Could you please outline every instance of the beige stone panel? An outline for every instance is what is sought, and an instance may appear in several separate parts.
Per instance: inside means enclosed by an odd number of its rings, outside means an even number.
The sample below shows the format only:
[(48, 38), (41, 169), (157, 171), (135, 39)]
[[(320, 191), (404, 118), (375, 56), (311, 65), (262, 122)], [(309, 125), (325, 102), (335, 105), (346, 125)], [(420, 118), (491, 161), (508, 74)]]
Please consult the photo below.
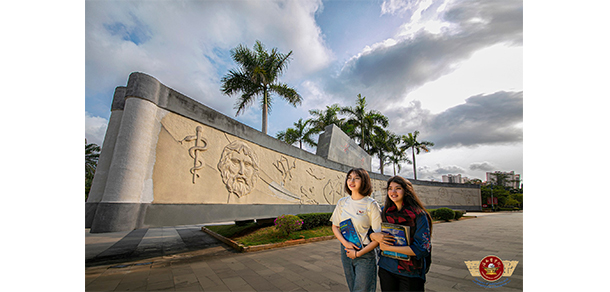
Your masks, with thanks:
[[(346, 195), (343, 190), (344, 173), (316, 165), (263, 147), (171, 113), (163, 118), (156, 151), (157, 157), (153, 176), (155, 197), (153, 203), (194, 204), (216, 204), (220, 203), (241, 204), (334, 204), (342, 197)], [(244, 143), (258, 157), (256, 179), (250, 192), (244, 195), (238, 196), (228, 190), (218, 166), (226, 146)], [(197, 127), (201, 127), (198, 136), (206, 141), (199, 141), (199, 145), (205, 145), (205, 150), (188, 152), (195, 144), (197, 137)], [(195, 170), (195, 176), (191, 171), (197, 164), (192, 156), (195, 152), (203, 167)]]
[[(342, 197), (347, 195), (344, 190), (345, 173), (317, 165), (252, 143), (173, 113), (169, 113), (162, 119), (156, 152), (157, 156), (153, 176), (155, 197), (153, 203), (186, 204), (334, 204)], [(449, 188), (430, 186), (414, 185), (415, 191), (425, 205), (440, 205), (465, 206), (480, 205), (479, 190), (463, 188)], [(232, 183), (224, 181), (222, 172), (219, 168), (219, 163), (223, 158), (223, 150), (236, 161), (231, 175), (237, 176), (240, 166), (250, 170), (249, 189), (240, 189), (235, 186), (231, 192), (227, 186)], [(382, 206), (386, 196), (386, 180), (372, 179), (373, 192), (372, 197)], [(230, 147), (238, 147), (240, 151), (231, 151)], [(252, 158), (245, 154), (251, 152)], [(230, 164), (229, 159), (224, 162)]]
[[(161, 127), (157, 147), (157, 158), (153, 175), (155, 197), (153, 203), (170, 203), (181, 204), (204, 203), (211, 204), (226, 203), (226, 196), (220, 195), (227, 192), (224, 185), (217, 183), (219, 175), (216, 165), (219, 155), (213, 144), (219, 140), (219, 136), (214, 134), (212, 129), (204, 125), (199, 124), (172, 113), (166, 116), (161, 122)], [(195, 146), (195, 141), (186, 141), (185, 137), (196, 136), (198, 126), (202, 128), (200, 137), (208, 143), (199, 143), (205, 145), (206, 151), (188, 151)], [(195, 154), (203, 168), (191, 171), (195, 165), (195, 160), (190, 153)]]
[(462, 188), (451, 188), (428, 186), (414, 185), (415, 191), (425, 205), (439, 205), (462, 206), (474, 206), (480, 205), (480, 194), (478, 189)]

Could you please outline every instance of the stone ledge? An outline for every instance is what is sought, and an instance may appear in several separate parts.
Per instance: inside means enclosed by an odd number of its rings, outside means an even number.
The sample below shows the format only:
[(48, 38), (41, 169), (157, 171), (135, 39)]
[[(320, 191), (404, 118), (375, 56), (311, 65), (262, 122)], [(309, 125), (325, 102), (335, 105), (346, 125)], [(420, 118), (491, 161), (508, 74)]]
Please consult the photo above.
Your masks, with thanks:
[(316, 237), (315, 238), (303, 239), (289, 240), (284, 242), (267, 244), (252, 246), (245, 246), (237, 242), (223, 236), (212, 231), (205, 227), (201, 227), (202, 231), (207, 233), (215, 238), (228, 245), (234, 249), (239, 252), (251, 252), (265, 250), (275, 248), (284, 247), (306, 243), (315, 242), (334, 239), (335, 235)]

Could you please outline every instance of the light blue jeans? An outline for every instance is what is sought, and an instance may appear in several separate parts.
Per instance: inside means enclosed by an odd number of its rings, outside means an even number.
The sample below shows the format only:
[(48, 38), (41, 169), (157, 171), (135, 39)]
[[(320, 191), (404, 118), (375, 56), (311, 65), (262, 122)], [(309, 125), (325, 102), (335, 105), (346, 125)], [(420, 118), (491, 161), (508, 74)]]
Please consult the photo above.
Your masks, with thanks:
[(351, 292), (373, 292), (376, 290), (377, 278), (377, 267), (375, 249), (363, 255), (359, 255), (356, 259), (351, 259), (346, 255), (345, 248), (342, 244), (341, 247), (341, 258), (348, 287)]

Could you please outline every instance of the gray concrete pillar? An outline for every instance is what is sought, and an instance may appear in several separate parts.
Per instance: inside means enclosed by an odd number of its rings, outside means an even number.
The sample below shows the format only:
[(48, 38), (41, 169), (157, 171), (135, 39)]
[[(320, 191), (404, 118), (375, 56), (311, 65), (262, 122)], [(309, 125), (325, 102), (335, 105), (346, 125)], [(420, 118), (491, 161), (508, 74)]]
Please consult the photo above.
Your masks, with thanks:
[(90, 228), (92, 224), (98, 204), (102, 199), (107, 181), (109, 169), (111, 164), (117, 137), (120, 126), (124, 108), (126, 87), (117, 87), (115, 90), (111, 111), (111, 115), (109, 120), (98, 163), (93, 181), (85, 207), (85, 228)]
[(155, 159), (156, 145), (160, 128), (160, 120), (167, 112), (151, 102), (137, 97), (127, 96), (114, 148), (112, 160), (110, 165), (102, 198), (97, 207), (91, 228), (91, 233), (132, 230), (141, 227), (147, 205), (153, 201), (152, 174)]

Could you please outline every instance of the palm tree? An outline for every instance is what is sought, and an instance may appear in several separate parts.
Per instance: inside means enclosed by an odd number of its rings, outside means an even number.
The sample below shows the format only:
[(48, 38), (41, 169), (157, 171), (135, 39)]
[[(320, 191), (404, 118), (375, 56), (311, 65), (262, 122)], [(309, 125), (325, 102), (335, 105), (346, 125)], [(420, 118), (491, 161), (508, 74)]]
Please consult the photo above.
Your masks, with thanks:
[(295, 128), (289, 128), (285, 131), (281, 131), (277, 133), (276, 138), (289, 144), (293, 144), (298, 142), (301, 150), (304, 142), (312, 147), (316, 147), (318, 145), (310, 138), (313, 133), (313, 128), (307, 128), (311, 121), (309, 119), (303, 122), (302, 117), (296, 122), (294, 124)]
[(318, 133), (323, 132), (327, 125), (335, 124), (345, 132), (348, 130), (345, 126), (344, 118), (339, 118), (338, 113), (340, 112), (340, 108), (338, 104), (334, 104), (329, 106), (327, 105), (325, 110), (317, 110), (319, 109), (309, 110), (309, 112), (314, 118), (309, 119), (312, 126), (312, 133)]
[(99, 153), (101, 149), (98, 145), (92, 143), (87, 145), (87, 141), (85, 138), (85, 200), (87, 200), (89, 191), (90, 189), (95, 172), (100, 154)]
[(413, 133), (409, 133), (402, 136), (402, 140), (404, 144), (401, 147), (402, 151), (410, 148), (412, 149), (413, 167), (414, 175), (414, 179), (417, 179), (416, 172), (416, 164), (415, 157), (416, 153), (419, 154), (421, 150), (428, 152), (430, 151), (428, 147), (434, 146), (434, 142), (424, 141), (417, 141), (417, 136), (419, 135), (419, 131), (414, 131)]
[(92, 144), (87, 144), (87, 140), (85, 138), (85, 174), (86, 178), (93, 178), (97, 165), (98, 160), (100, 155), (99, 153), (101, 149), (98, 145), (91, 143)]
[(277, 48), (273, 48), (270, 53), (266, 51), (264, 46), (261, 42), (257, 40), (252, 51), (240, 44), (235, 48), (231, 50), (231, 55), (234, 61), (238, 64), (239, 68), (234, 70), (229, 70), (229, 73), (221, 79), (222, 84), (221, 91), (226, 95), (232, 95), (241, 91), (241, 97), (236, 101), (235, 108), (237, 111), (236, 116), (244, 112), (247, 107), (251, 106), (257, 96), (261, 96), (262, 118), (262, 132), (267, 134), (267, 119), (268, 114), (271, 110), (273, 100), (271, 94), (272, 92), (284, 99), (290, 104), (294, 106), (300, 105), (302, 101), (302, 97), (294, 89), (283, 83), (278, 82), (278, 78), (282, 75), (289, 62), (292, 51), (287, 54), (283, 54), (278, 52)]
[(395, 135), (390, 138), (393, 139), (389, 143), (392, 145), (390, 154), (388, 158), (389, 162), (393, 165), (394, 176), (401, 171), (401, 167), (400, 162), (406, 162), (409, 164), (413, 164), (406, 155), (406, 151), (397, 146), (400, 144), (400, 136)]
[(397, 135), (391, 132), (381, 129), (383, 130), (376, 130), (374, 135), (371, 140), (372, 144), (371, 151), (374, 154), (379, 158), (380, 165), (380, 169), (382, 176), (384, 173), (384, 166), (391, 164), (388, 154), (392, 152), (394, 147), (396, 149), (396, 141), (399, 140)]
[(388, 126), (389, 122), (388, 118), (379, 112), (375, 110), (366, 111), (366, 98), (358, 94), (357, 99), (357, 103), (355, 107), (345, 107), (341, 108), (340, 112), (352, 117), (345, 123), (354, 127), (352, 138), (358, 137), (359, 141), (360, 147), (372, 155), (370, 151), (372, 144), (371, 138), (373, 135), (373, 131), (381, 131)]

